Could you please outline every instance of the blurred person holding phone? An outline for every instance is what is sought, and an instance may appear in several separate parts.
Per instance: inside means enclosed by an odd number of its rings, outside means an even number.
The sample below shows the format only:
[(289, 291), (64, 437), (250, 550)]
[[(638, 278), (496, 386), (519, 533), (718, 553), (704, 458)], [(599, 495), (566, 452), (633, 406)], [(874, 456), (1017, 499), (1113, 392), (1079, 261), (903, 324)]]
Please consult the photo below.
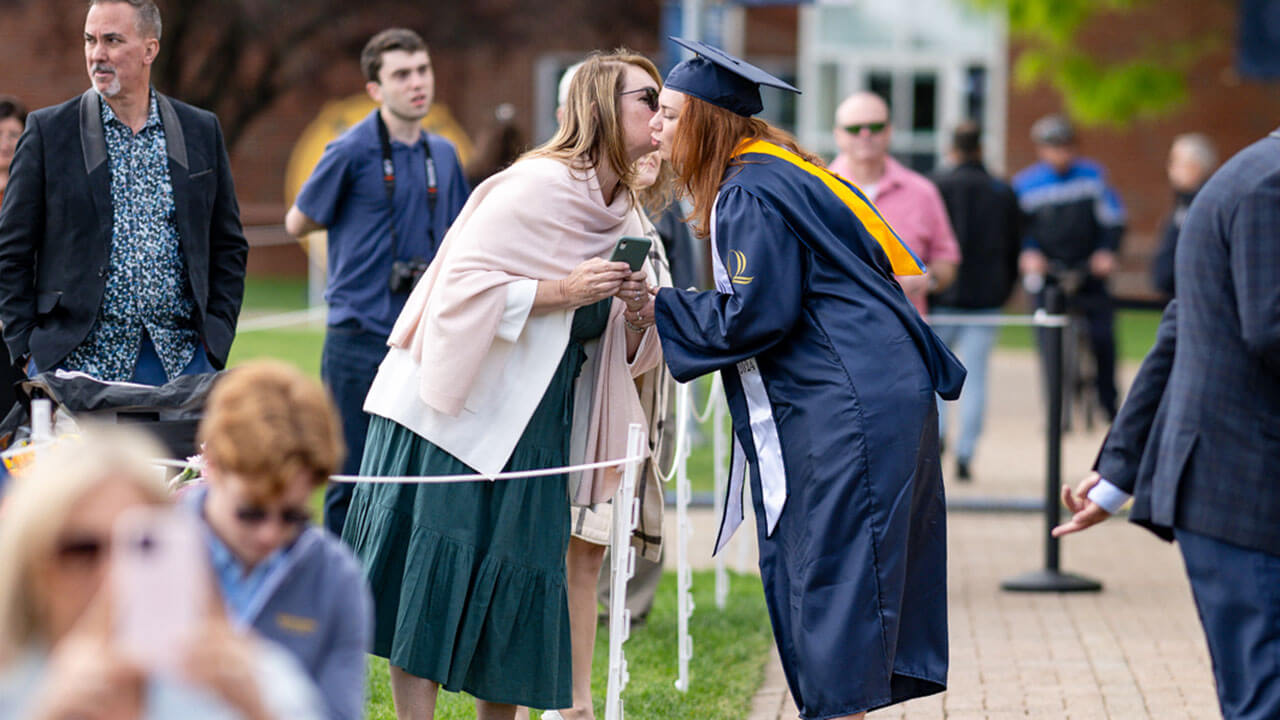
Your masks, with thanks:
[(182, 503), (199, 519), (214, 573), (231, 622), (239, 628), (250, 628), (289, 651), (305, 669), (326, 701), (329, 718), (345, 720), (363, 717), (367, 658), (372, 632), (371, 598), (359, 565), (338, 538), (311, 523), (310, 498), (339, 467), (343, 452), (340, 423), (325, 388), (293, 367), (274, 361), (255, 361), (230, 370), (211, 393), (200, 431), (207, 484), (190, 491)]
[[(647, 303), (645, 275), (606, 259), (621, 236), (644, 235), (635, 201), (636, 161), (654, 148), (647, 126), (656, 106), (660, 77), (645, 57), (621, 50), (589, 57), (570, 82), (564, 123), (552, 139), (479, 185), (446, 236), (430, 268), (411, 294), (391, 334), (387, 353), (364, 406), (372, 416), (360, 474), (375, 476), (425, 476), (534, 470), (625, 457), (627, 425), (645, 420), (633, 379), (659, 364), (657, 335), (633, 311)], [(375, 654), (389, 659), (393, 698), (399, 718), (431, 718), (439, 688), (474, 695), (480, 720), (512, 719), (518, 706), (564, 709), (572, 704), (571, 647), (564, 561), (569, 539), (570, 480), (564, 475), (462, 483), (358, 483), (343, 534), (363, 564), (375, 597)], [(612, 496), (621, 474), (612, 468), (585, 473), (572, 492), (574, 504), (596, 504)], [(598, 341), (591, 372), (583, 372), (587, 343)]]
[[(325, 718), (321, 702), (309, 680), (289, 655), (273, 645), (236, 631), (215, 602), (200, 603), (199, 594), (209, 595), (208, 569), (196, 549), (189, 558), (171, 553), (161, 566), (146, 569), (147, 558), (120, 544), (122, 518), (147, 512), (179, 521), (184, 516), (167, 511), (168, 493), (149, 460), (162, 452), (150, 440), (130, 430), (98, 428), (44, 452), (29, 473), (13, 483), (7, 499), (5, 521), (0, 527), (0, 718), (7, 720), (166, 720), (177, 717), (292, 720)], [(187, 640), (176, 644), (174, 636), (161, 633), (162, 619), (187, 615), (199, 626), (183, 628)], [(166, 647), (182, 658), (172, 667), (154, 661)], [(131, 568), (169, 582), (158, 588), (127, 571)], [(152, 658), (138, 657), (136, 641), (141, 631)], [(155, 616), (153, 631), (124, 620)], [(163, 544), (169, 537), (161, 532), (150, 541)], [(122, 562), (123, 553), (134, 553), (133, 563)]]

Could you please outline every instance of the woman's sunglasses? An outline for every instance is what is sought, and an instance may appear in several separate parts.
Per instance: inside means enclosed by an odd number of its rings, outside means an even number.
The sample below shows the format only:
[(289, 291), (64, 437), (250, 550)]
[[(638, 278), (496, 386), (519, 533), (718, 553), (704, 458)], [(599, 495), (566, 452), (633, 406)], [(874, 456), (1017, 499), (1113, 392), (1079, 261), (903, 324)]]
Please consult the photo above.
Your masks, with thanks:
[(58, 539), (55, 544), (55, 557), (59, 562), (70, 565), (85, 566), (96, 565), (106, 554), (110, 546), (109, 541), (102, 537), (91, 535), (73, 535)]
[(859, 135), (863, 129), (869, 130), (873, 134), (877, 134), (883, 131), (887, 126), (887, 122), (872, 122), (868, 123), (863, 123), (847, 125), (842, 128), (851, 135)]
[(659, 107), (658, 99), (659, 93), (656, 88), (650, 86), (642, 88), (618, 93), (619, 96), (641, 93), (641, 99), (651, 112), (656, 112)]

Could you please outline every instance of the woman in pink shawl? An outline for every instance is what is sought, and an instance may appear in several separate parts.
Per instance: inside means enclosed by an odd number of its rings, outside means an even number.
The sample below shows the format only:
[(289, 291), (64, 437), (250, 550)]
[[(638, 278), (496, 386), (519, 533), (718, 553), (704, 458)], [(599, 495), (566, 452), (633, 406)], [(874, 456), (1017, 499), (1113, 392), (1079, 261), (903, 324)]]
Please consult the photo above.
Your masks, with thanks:
[[(428, 272), (414, 290), (392, 333), (388, 352), (364, 406), (372, 416), (361, 473), (367, 476), (408, 476), (531, 470), (625, 456), (626, 425), (645, 421), (633, 378), (658, 364), (661, 351), (650, 320), (636, 313), (647, 298), (644, 275), (604, 259), (622, 235), (642, 235), (631, 185), (635, 160), (653, 149), (647, 125), (655, 109), (660, 76), (649, 60), (623, 50), (589, 58), (571, 82), (565, 120), (556, 136), (477, 188), (450, 230)], [(479, 720), (513, 718), (517, 705), (562, 709), (571, 705), (571, 651), (564, 562), (569, 535), (569, 476), (440, 484), (358, 484), (343, 535), (361, 560), (375, 597), (375, 654), (389, 658), (393, 693), (398, 717), (431, 718), (439, 687), (475, 695)], [(612, 469), (575, 479), (574, 501), (587, 504), (608, 499), (619, 477)]]

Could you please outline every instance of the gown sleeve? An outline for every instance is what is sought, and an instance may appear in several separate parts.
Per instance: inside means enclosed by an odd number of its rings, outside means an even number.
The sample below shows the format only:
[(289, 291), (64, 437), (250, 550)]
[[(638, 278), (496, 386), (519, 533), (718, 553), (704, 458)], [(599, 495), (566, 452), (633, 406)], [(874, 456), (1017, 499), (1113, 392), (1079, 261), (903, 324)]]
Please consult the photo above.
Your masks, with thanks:
[(743, 189), (727, 188), (716, 203), (713, 236), (717, 260), (723, 271), (717, 268), (717, 290), (694, 292), (663, 287), (656, 296), (655, 315), (664, 358), (676, 380), (683, 382), (755, 356), (771, 348), (787, 336), (801, 313), (804, 278), (804, 252), (801, 242), (776, 210)]

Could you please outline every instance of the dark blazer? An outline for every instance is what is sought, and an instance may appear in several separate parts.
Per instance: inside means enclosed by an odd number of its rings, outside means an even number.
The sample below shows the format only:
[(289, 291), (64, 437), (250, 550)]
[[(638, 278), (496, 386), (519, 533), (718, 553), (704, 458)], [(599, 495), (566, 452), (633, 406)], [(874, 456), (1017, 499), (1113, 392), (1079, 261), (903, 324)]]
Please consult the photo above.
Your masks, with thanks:
[(1096, 469), (1108, 480), (1136, 495), (1132, 518), (1169, 537), (1171, 528), (1184, 529), (1238, 545), (1280, 555), (1280, 134), (1280, 130), (1237, 154), (1210, 179), (1190, 207), (1176, 249), (1177, 298), (1164, 313), (1155, 347), (1146, 359), (1102, 449)]
[[(96, 320), (105, 289), (113, 225), (109, 166), (97, 92), (90, 90), (75, 99), (31, 113), (16, 150), (0, 214), (0, 318), (5, 342), (15, 359), (30, 354), (41, 371), (56, 366), (87, 337)], [(215, 115), (156, 93), (165, 134), (178, 233), (196, 309), (195, 324), (214, 367), (225, 367), (242, 300), (248, 247), (242, 231), (226, 147)]]

